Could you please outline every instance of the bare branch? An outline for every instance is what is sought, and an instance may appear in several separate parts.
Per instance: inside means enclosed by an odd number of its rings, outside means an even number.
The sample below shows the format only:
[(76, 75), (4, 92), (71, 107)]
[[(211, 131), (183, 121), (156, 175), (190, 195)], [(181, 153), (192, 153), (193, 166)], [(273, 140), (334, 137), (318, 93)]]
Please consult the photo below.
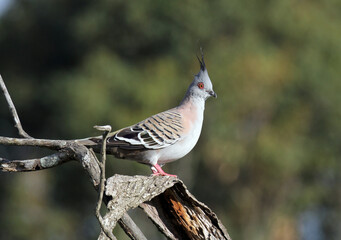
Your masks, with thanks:
[(79, 161), (84, 169), (88, 174), (96, 190), (100, 182), (100, 170), (97, 158), (95, 154), (92, 150), (87, 148), (83, 145), (71, 140), (66, 141), (62, 140), (34, 139), (35, 138), (28, 139), (24, 139), (4, 137), (0, 137), (0, 144), (5, 145), (24, 146), (28, 146), (41, 147), (50, 149), (55, 150), (59, 150), (60, 152), (47, 158), (27, 160), (9, 160), (3, 159), (0, 163), (3, 164), (2, 169), (4, 171), (15, 171), (27, 171), (40, 170), (37, 166), (35, 169), (29, 167), (37, 163), (39, 167), (38, 161), (43, 161), (53, 160), (53, 156), (60, 156), (60, 159), (57, 157), (56, 164), (52, 164), (51, 161), (49, 163), (51, 168), (59, 165), (64, 162), (65, 157), (64, 154), (69, 154), (69, 161), (74, 159)]
[[(109, 239), (105, 233), (104, 234), (103, 229), (101, 229), (100, 236), (99, 234), (98, 240), (108, 240)], [(117, 240), (115, 236), (112, 237), (114, 238), (112, 239)]]
[[(102, 231), (98, 239), (105, 239), (106, 236), (111, 239), (114, 237), (112, 233), (112, 228), (107, 228), (104, 223), (102, 216), (100, 215), (100, 211), (101, 205), (103, 201), (103, 197), (106, 177), (105, 179), (106, 156), (106, 141), (109, 134), (111, 130), (111, 125), (106, 125), (104, 126), (94, 126), (97, 130), (104, 131), (102, 144), (101, 151), (101, 156), (102, 160), (100, 163), (98, 160), (98, 164), (100, 167), (101, 171), (100, 186), (98, 190), (99, 191), (99, 195), (96, 210), (96, 216), (101, 225)], [(122, 217), (118, 221), (122, 228), (131, 239), (136, 240), (147, 240), (142, 232), (130, 217), (127, 213), (124, 213)], [(105, 201), (108, 202), (107, 195)]]
[[(145, 239), (144, 235), (139, 231), (134, 229), (133, 225), (129, 222), (125, 216), (128, 209), (137, 207), (139, 204), (158, 227), (169, 239), (181, 239), (186, 238), (197, 239), (209, 239), (211, 235), (214, 237), (210, 239), (230, 239), (229, 235), (214, 213), (206, 206), (198, 201), (189, 193), (184, 185), (178, 179), (170, 177), (149, 177), (137, 176), (133, 177), (116, 175), (107, 181), (106, 196), (114, 198), (109, 202), (104, 199), (110, 211), (103, 217), (101, 223), (102, 229), (110, 229), (106, 234), (100, 234), (100, 239), (104, 239), (108, 236), (115, 239), (111, 231), (119, 220), (121, 226), (132, 239)], [(53, 149), (64, 149), (69, 155), (68, 160), (75, 159), (80, 162), (89, 175), (95, 188), (99, 191), (103, 191), (104, 179), (101, 186), (101, 173), (100, 166), (104, 166), (103, 161), (99, 162), (94, 152), (82, 145), (74, 141), (53, 140), (39, 139), (21, 139), (0, 137), (0, 143), (10, 145), (47, 147)], [(64, 155), (60, 152), (50, 156), (40, 159), (10, 161), (5, 159), (0, 160), (0, 166), (6, 171), (19, 171), (36, 170), (41, 169), (40, 166), (51, 167), (55, 166), (63, 162), (64, 156), (66, 160), (68, 155)], [(172, 186), (176, 183), (176, 187)], [(142, 203), (148, 201), (148, 203)]]
[(105, 177), (105, 173), (106, 153), (106, 143), (108, 135), (109, 134), (111, 130), (111, 126), (105, 127), (95, 126), (95, 128), (99, 130), (104, 131), (102, 138), (102, 140), (101, 157), (102, 161), (98, 163), (100, 167), (101, 172), (99, 192), (97, 204), (95, 213), (98, 220), (100, 224), (102, 230), (108, 238), (112, 240), (116, 239), (112, 232), (112, 229), (106, 227), (106, 226), (103, 221), (103, 219), (100, 213), (101, 205), (102, 205), (106, 178)]
[(0, 86), (3, 92), (8, 104), (9, 110), (10, 110), (15, 123), (15, 126), (18, 130), (19, 135), (25, 138), (31, 138), (24, 130), (22, 127), (20, 120), (15, 107), (11, 98), (4, 82), (0, 74)]
[[(100, 176), (100, 165), (101, 165), (92, 149), (88, 149), (84, 146), (74, 141), (39, 139), (24, 139), (4, 137), (0, 137), (0, 144), (7, 145), (43, 147), (63, 151), (43, 158), (32, 159), (28, 160), (16, 160), (0, 159), (0, 171), (7, 172), (18, 172), (40, 170), (49, 167), (55, 167), (67, 161), (74, 160), (74, 159), (78, 160), (89, 175), (95, 188), (100, 192), (99, 186), (101, 177)], [(146, 239), (143, 234), (138, 228), (128, 214), (125, 214), (123, 218), (119, 220), (120, 225), (129, 236), (133, 239)]]
[(75, 160), (71, 158), (71, 154), (65, 151), (62, 151), (51, 155), (40, 158), (24, 160), (10, 160), (2, 158), (0, 158), (0, 171), (5, 172), (21, 172), (32, 171), (41, 170), (54, 167), (62, 164), (68, 161)]
[(121, 218), (118, 222), (121, 227), (129, 237), (133, 240), (147, 240), (147, 239), (144, 235), (140, 229), (126, 212), (125, 212)]
[(56, 150), (60, 150), (72, 144), (76, 143), (73, 141), (58, 140), (40, 139), (31, 138), (27, 139), (16, 138), (4, 137), (0, 137), (0, 144), (6, 145), (25, 146), (29, 146), (42, 147), (51, 149)]
[(93, 185), (96, 190), (98, 190), (100, 182), (100, 168), (98, 164), (98, 160), (95, 154), (92, 150), (93, 149), (89, 149), (82, 145), (78, 144), (73, 144), (70, 148), (74, 153), (75, 155), (75, 159), (79, 161), (81, 164), (83, 168), (87, 173), (88, 174)]

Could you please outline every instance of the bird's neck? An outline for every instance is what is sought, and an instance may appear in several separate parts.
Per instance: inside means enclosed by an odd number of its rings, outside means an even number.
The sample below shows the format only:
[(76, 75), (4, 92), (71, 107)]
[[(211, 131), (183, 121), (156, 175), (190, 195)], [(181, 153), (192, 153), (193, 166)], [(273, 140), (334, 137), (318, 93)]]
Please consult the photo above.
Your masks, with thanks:
[(197, 110), (200, 111), (204, 111), (205, 107), (205, 100), (203, 98), (197, 97), (193, 95), (186, 95), (181, 102), (179, 106), (179, 108), (186, 107), (190, 109), (192, 108)]

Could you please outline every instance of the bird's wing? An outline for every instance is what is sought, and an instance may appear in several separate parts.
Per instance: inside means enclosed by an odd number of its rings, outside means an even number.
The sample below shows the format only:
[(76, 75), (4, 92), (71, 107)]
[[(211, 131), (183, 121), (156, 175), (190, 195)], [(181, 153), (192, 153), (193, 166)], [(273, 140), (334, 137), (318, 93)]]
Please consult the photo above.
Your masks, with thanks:
[(184, 128), (183, 123), (183, 118), (181, 114), (174, 109), (173, 109), (155, 115), (144, 120), (134, 125), (120, 130), (116, 132), (108, 138), (107, 143), (108, 146), (117, 147), (124, 149), (130, 150), (145, 149), (161, 149), (173, 144), (180, 140), (182, 137)]

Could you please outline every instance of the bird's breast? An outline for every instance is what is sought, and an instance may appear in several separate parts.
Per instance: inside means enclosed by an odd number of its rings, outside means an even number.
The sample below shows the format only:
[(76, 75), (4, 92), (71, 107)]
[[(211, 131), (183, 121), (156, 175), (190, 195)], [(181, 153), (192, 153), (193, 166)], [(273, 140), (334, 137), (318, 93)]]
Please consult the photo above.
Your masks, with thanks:
[(193, 149), (197, 142), (200, 136), (203, 122), (203, 109), (199, 109), (196, 107), (191, 108), (187, 108), (187, 112), (183, 112), (184, 127), (185, 125), (184, 131), (180, 140), (174, 144), (164, 149), (161, 149), (159, 153), (160, 154), (158, 162), (159, 164), (163, 164), (169, 162), (171, 162), (183, 157), (187, 154)]

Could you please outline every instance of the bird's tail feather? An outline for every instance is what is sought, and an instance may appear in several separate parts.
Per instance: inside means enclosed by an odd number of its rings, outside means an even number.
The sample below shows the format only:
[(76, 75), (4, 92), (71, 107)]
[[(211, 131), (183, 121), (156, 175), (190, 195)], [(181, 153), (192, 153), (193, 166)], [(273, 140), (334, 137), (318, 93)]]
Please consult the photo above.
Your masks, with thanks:
[[(83, 145), (88, 148), (90, 148), (94, 150), (94, 152), (99, 153), (101, 152), (102, 144), (102, 136), (97, 136), (95, 137), (91, 137), (82, 139), (78, 139), (74, 140), (75, 142)], [(108, 148), (107, 149), (108, 151)]]
[[(92, 147), (96, 146), (101, 145), (103, 137), (101, 136), (94, 136), (96, 137), (91, 137), (80, 139), (78, 139), (74, 140), (74, 141), (83, 145), (87, 147)], [(114, 131), (116, 132), (112, 132), (108, 135), (108, 139), (109, 139), (115, 135), (118, 131)]]
[(74, 140), (74, 141), (87, 147), (90, 147), (95, 146), (102, 142), (102, 136), (97, 136), (95, 137), (90, 137), (82, 139), (78, 139)]

